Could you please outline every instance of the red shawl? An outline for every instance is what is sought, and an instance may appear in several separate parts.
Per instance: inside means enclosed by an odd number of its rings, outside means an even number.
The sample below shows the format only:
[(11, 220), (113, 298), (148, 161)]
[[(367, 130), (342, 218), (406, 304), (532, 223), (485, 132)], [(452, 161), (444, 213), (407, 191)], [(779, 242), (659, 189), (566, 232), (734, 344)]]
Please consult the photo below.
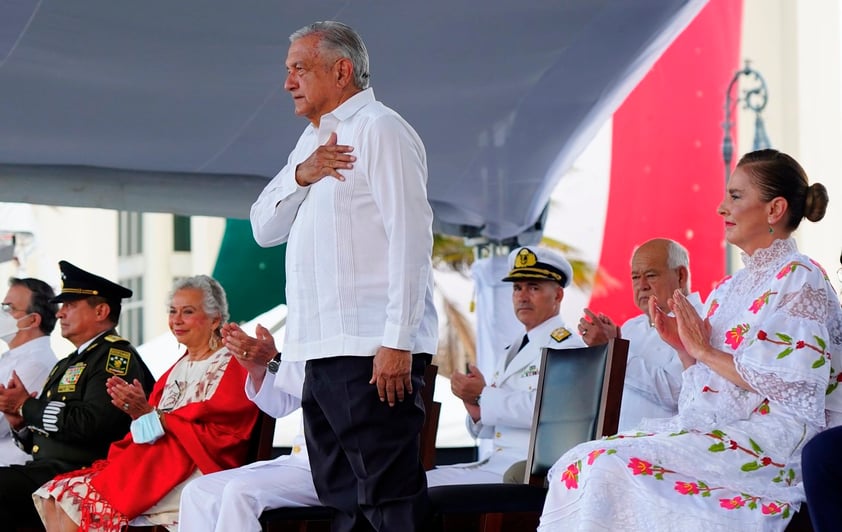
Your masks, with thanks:
[[(134, 444), (130, 432), (121, 440), (112, 444), (107, 458), (94, 464), (89, 471), (75, 471), (74, 475), (94, 471), (90, 483), (102, 499), (93, 505), (83, 504), (82, 524), (100, 517), (105, 524), (116, 516), (111, 510), (115, 510), (130, 520), (152, 507), (176, 486), (188, 478), (197, 467), (204, 474), (240, 466), (245, 462), (251, 434), (258, 415), (257, 407), (245, 396), (244, 385), (247, 373), (240, 364), (229, 360), (224, 374), (211, 398), (205, 401), (191, 403), (166, 414), (165, 419), (166, 434), (152, 444)], [(150, 403), (157, 406), (172, 367), (157, 382), (150, 395)], [(96, 516), (90, 516), (91, 506), (95, 508)]]

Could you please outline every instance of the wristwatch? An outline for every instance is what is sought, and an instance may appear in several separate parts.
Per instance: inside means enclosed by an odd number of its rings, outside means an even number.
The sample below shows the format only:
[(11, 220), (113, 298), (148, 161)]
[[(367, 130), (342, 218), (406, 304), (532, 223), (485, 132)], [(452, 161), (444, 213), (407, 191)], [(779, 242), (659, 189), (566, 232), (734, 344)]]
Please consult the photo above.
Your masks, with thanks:
[(478, 406), (480, 405), (481, 398), (481, 394), (479, 395), (477, 395), (474, 401), (474, 404)]
[(273, 359), (268, 362), (267, 367), (267, 371), (272, 374), (276, 374), (279, 369), (282, 353), (278, 352)]

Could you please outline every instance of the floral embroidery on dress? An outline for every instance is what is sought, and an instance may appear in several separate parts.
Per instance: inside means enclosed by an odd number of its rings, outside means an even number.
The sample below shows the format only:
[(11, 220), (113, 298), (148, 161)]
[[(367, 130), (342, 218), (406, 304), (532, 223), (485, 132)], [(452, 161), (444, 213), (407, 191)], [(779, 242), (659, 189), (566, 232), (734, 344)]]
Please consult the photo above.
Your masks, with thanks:
[(709, 318), (713, 316), (716, 311), (719, 307), (719, 303), (718, 300), (714, 299), (711, 303), (706, 315), (706, 318)]
[(778, 340), (771, 339), (766, 331), (760, 330), (755, 337), (759, 340), (787, 347), (777, 355), (776, 359), (783, 359), (789, 355), (794, 351), (809, 348), (819, 353), (819, 357), (813, 362), (812, 366), (814, 369), (823, 366), (826, 362), (830, 360), (830, 354), (826, 351), (827, 345), (826, 340), (814, 335), (813, 337), (815, 344), (809, 343), (804, 340), (798, 340), (794, 342), (792, 337), (783, 333), (775, 333), (774, 335)]
[(762, 505), (762, 513), (769, 515), (773, 515), (781, 512), (782, 510), (781, 506), (780, 506), (774, 502), (770, 502), (772, 503)]
[(826, 281), (830, 281), (830, 279), (825, 268), (816, 261), (814, 259), (810, 258), (810, 262), (817, 267), (819, 271), (823, 274), (823, 276)]
[(830, 376), (829, 379), (829, 383), (826, 390), (825, 395), (829, 395), (835, 391), (839, 384), (842, 380), (842, 372), (837, 373), (831, 366)]
[(725, 343), (729, 345), (732, 349), (736, 350), (742, 342), (745, 336), (749, 329), (749, 325), (744, 323), (736, 326), (726, 332), (725, 339)]
[(565, 471), (561, 474), (561, 480), (565, 485), (567, 489), (578, 489), (579, 462), (575, 462), (577, 463), (570, 464)]
[[(674, 490), (679, 493), (690, 496), (699, 495), (703, 497), (710, 497), (712, 492), (717, 490), (724, 489), (723, 487), (710, 487), (701, 480), (693, 482), (689, 482), (675, 481)], [(720, 507), (729, 510), (735, 510), (745, 508), (755, 510), (762, 498), (744, 493), (730, 498), (723, 498), (719, 499), (719, 503)], [(761, 502), (761, 512), (766, 515), (773, 515), (781, 513), (783, 518), (789, 517), (790, 508), (788, 503), (783, 503), (779, 501), (772, 501), (765, 504)]]
[(707, 486), (700, 486), (700, 484), (695, 482), (688, 482), (676, 481), (674, 488), (679, 493), (686, 495), (696, 495), (700, 494), (700, 490), (705, 488)]
[(831, 356), (829, 352), (827, 352), (827, 344), (825, 340), (815, 335), (813, 337), (817, 345), (810, 344), (803, 341), (798, 341), (795, 348), (800, 349), (807, 347), (819, 353), (819, 358), (814, 361), (811, 367), (814, 369), (821, 367), (830, 362)]
[(730, 499), (720, 499), (720, 507), (727, 509), (738, 509), (743, 507), (745, 503), (742, 496), (736, 496)]
[(783, 468), (785, 464), (774, 462), (772, 458), (768, 456), (764, 456), (763, 450), (753, 439), (749, 438), (748, 444), (750, 448), (740, 444), (739, 442), (730, 438), (723, 432), (719, 430), (714, 430), (704, 435), (711, 437), (718, 442), (708, 447), (708, 451), (715, 453), (727, 451), (738, 451), (746, 454), (756, 459), (742, 464), (740, 468), (744, 472), (754, 471), (763, 467), (773, 466)]
[(792, 261), (787, 264), (777, 273), (776, 278), (781, 279), (790, 273), (795, 271), (797, 267), (803, 267), (809, 271), (813, 271), (807, 265), (799, 261)]
[[(746, 493), (742, 493), (733, 497), (719, 499), (720, 507), (729, 510), (747, 509), (756, 510), (759, 506), (763, 514), (768, 515), (781, 514), (781, 518), (788, 518), (790, 513), (790, 504), (780, 501), (771, 501), (764, 503), (761, 497)], [(633, 456), (627, 464), (633, 475), (651, 477), (656, 480), (665, 480), (665, 475), (677, 473), (664, 467)], [(713, 491), (725, 489), (724, 487), (712, 487), (702, 480), (693, 481), (675, 481), (673, 489), (682, 495), (710, 497)], [(722, 446), (713, 452), (719, 452), (729, 449), (739, 450), (750, 455), (759, 456), (762, 452), (756, 442), (750, 440), (751, 449), (744, 447), (729, 438), (727, 447), (724, 442), (727, 437), (720, 430), (706, 434), (720, 441), (712, 447)], [(582, 472), (582, 461), (578, 460), (568, 465), (559, 478), (568, 490), (579, 489), (579, 479)], [(791, 486), (795, 480), (795, 472), (791, 469), (781, 469), (780, 474), (772, 480), (776, 482), (785, 482)], [(592, 466), (595, 460), (604, 455), (614, 454), (612, 449), (599, 448), (587, 454), (587, 465)], [(770, 457), (763, 457), (760, 462), (765, 465), (775, 465)], [(748, 467), (744, 465), (742, 469), (748, 471), (762, 467), (754, 462), (755, 466)]]
[(606, 450), (604, 449), (598, 449), (588, 453), (588, 459), (587, 461), (588, 465), (592, 465), (595, 459), (598, 457), (602, 454), (606, 452)]
[[(741, 494), (729, 499), (725, 498), (719, 500), (721, 508), (731, 510), (735, 510), (745, 508), (756, 510), (762, 498), (745, 494)], [(778, 501), (773, 501), (765, 504), (761, 503), (761, 512), (766, 515), (775, 515), (780, 513), (782, 518), (787, 519), (790, 514), (790, 507), (789, 503), (785, 503)]]
[(723, 278), (719, 281), (717, 282), (713, 288), (714, 291), (724, 284), (726, 282), (732, 278), (732, 277), (733, 276), (729, 275)]
[(769, 404), (769, 400), (764, 398), (763, 402), (753, 411), (761, 415), (768, 415), (771, 411)]
[[(743, 464), (741, 470), (747, 473), (768, 466), (782, 467), (777, 476), (772, 479), (774, 483), (782, 482), (792, 486), (796, 479), (795, 471), (773, 461), (771, 457), (763, 456), (763, 451), (757, 443), (749, 438), (749, 447), (745, 446), (729, 438), (723, 431), (715, 430), (705, 435), (718, 441), (709, 448), (710, 452), (738, 451), (760, 459)], [(746, 493), (741, 493), (733, 497), (719, 499), (719, 507), (729, 510), (747, 509), (755, 510), (759, 507), (764, 515), (780, 515), (784, 519), (788, 518), (791, 512), (789, 503), (778, 501), (763, 502), (763, 498)], [(677, 472), (637, 457), (630, 457), (626, 467), (631, 470), (633, 476), (651, 477), (656, 480), (664, 481), (667, 474), (677, 474)], [(691, 481), (675, 481), (673, 489), (682, 495), (708, 497), (715, 491), (727, 488), (723, 486), (712, 486), (699, 479)], [(560, 480), (568, 490), (578, 490), (580, 476), (583, 472), (583, 465), (580, 459), (567, 466), (560, 476)], [(588, 452), (586, 463), (590, 467), (602, 456), (615, 454), (617, 450), (609, 448), (599, 448)], [(673, 435), (687, 434), (686, 430)], [(618, 438), (615, 436), (604, 439)]]
[(627, 465), (628, 468), (632, 470), (633, 475), (637, 475), (652, 476), (659, 480), (664, 480), (664, 473), (676, 473), (663, 467), (635, 457), (632, 457)]
[(785, 483), (788, 487), (796, 484), (795, 480), (796, 476), (794, 469), (790, 468), (786, 469), (781, 469), (778, 475), (771, 480), (776, 483)]
[[(639, 431), (633, 434), (625, 433), (627, 434), (618, 434), (602, 438), (605, 440), (626, 439), (653, 436), (655, 433), (647, 432), (643, 432)], [(611, 454), (613, 450), (609, 450), (608, 453)]]
[(755, 299), (749, 309), (752, 313), (756, 314), (769, 302), (769, 298), (773, 295), (779, 292), (768, 290), (756, 299)]

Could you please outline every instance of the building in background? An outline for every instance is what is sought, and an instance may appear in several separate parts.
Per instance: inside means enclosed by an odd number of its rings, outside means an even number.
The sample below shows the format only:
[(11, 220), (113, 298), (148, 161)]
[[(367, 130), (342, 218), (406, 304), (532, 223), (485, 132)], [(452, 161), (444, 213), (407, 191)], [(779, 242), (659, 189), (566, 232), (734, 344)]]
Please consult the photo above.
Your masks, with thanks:
[[(41, 278), (57, 289), (61, 286), (57, 261), (67, 260), (85, 269), (118, 282), (134, 291), (133, 298), (124, 301), (119, 331), (136, 345), (167, 331), (167, 296), (174, 280), (199, 273), (211, 273), (215, 265), (225, 224), (225, 219), (202, 217), (183, 217), (171, 214), (126, 212), (98, 209), (12, 204), (5, 204), (6, 208), (0, 210), (0, 233), (16, 218), (26, 216), (29, 221), (29, 235), (24, 242), (18, 242), (14, 259), (0, 263), (0, 279), (5, 280), (12, 276)], [(58, 327), (52, 337), (54, 347), (59, 354), (70, 352), (74, 347), (61, 337)]]
[[(826, 216), (820, 223), (803, 222), (796, 233), (799, 249), (818, 261), (831, 273), (838, 268), (842, 239), (839, 229), (842, 225), (842, 68), (842, 5), (839, 1), (825, 0), (805, 2), (793, 0), (744, 0), (741, 58), (751, 60), (752, 67), (763, 73), (769, 89), (769, 100), (763, 115), (772, 146), (793, 155), (804, 167), (811, 180), (822, 182), (828, 189), (830, 202)], [(753, 117), (746, 113), (740, 116), (738, 143), (739, 154), (751, 146), (753, 131)], [(830, 275), (838, 291), (841, 287), (836, 276)]]

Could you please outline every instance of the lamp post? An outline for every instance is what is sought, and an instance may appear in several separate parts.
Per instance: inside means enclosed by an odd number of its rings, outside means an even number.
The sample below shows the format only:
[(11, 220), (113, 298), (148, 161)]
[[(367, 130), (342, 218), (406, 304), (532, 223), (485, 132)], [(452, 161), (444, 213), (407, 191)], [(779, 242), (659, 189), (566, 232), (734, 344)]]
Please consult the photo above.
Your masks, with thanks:
[[(725, 98), (725, 120), (723, 124), (724, 134), (722, 149), (724, 164), (725, 180), (726, 184), (730, 175), (734, 146), (731, 131), (734, 125), (732, 121), (732, 113), (737, 103), (742, 102), (743, 108), (753, 111), (755, 115), (755, 133), (753, 141), (753, 150), (765, 149), (771, 146), (761, 114), (767, 103), (768, 99), (767, 87), (764, 79), (760, 73), (750, 67), (750, 61), (746, 60), (743, 68), (735, 72), (727, 88)], [(732, 94), (741, 77), (747, 80), (741, 94), (734, 98)], [(725, 258), (725, 271), (727, 275), (732, 273), (730, 258), (726, 247)]]
[[(759, 72), (750, 67), (750, 61), (746, 60), (744, 68), (737, 71), (732, 78), (726, 90), (725, 106), (725, 120), (723, 124), (724, 136), (722, 147), (723, 158), (725, 167), (725, 178), (726, 182), (730, 175), (731, 163), (733, 155), (733, 142), (731, 132), (734, 125), (732, 121), (732, 113), (737, 103), (742, 102), (743, 108), (753, 111), (755, 115), (755, 134), (753, 144), (753, 150), (763, 149), (771, 146), (761, 114), (767, 103), (768, 99), (767, 87), (764, 79)], [(732, 94), (740, 78), (746, 78), (748, 84), (737, 98), (733, 98)]]

